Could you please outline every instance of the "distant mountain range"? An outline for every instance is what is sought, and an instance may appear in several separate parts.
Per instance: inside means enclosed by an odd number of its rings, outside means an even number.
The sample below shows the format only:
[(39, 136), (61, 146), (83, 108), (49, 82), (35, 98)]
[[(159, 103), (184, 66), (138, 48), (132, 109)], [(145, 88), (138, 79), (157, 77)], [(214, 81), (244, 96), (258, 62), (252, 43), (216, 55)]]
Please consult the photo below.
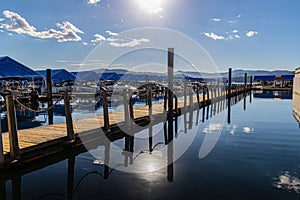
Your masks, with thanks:
[[(294, 75), (294, 71), (284, 70), (275, 70), (271, 71), (265, 70), (247, 70), (239, 69), (237, 70), (233, 70), (232, 73), (232, 77), (233, 81), (237, 81), (239, 82), (244, 80), (244, 74), (247, 73), (248, 78), (251, 76), (267, 76), (272, 75), (278, 77), (282, 75)], [(199, 78), (200, 77), (206, 79), (213, 79), (221, 77), (222, 79), (226, 80), (228, 77), (228, 72), (212, 73), (189, 71), (188, 71), (179, 70), (174, 72), (175, 78), (176, 76), (178, 77), (183, 75), (191, 77)], [(167, 77), (165, 73), (147, 72), (136, 72), (123, 69), (98, 69), (93, 71), (99, 74), (103, 73), (105, 70), (105, 72), (121, 74), (142, 75), (149, 75), (155, 80), (160, 80), (162, 76), (163, 77)]]
[[(232, 76), (235, 77), (239, 77), (243, 76), (246, 72), (248, 76), (252, 76), (271, 75), (279, 76), (284, 75), (294, 75), (295, 71), (283, 70), (275, 70), (271, 71), (265, 70), (247, 70), (240, 69), (236, 70), (232, 70)], [(199, 72), (178, 70), (173, 73), (178, 74), (184, 74), (194, 76), (200, 76), (209, 78), (219, 76), (221, 75), (223, 77), (228, 77), (228, 72), (212, 73)], [(120, 74), (124, 74), (128, 73), (135, 74), (143, 74), (160, 75), (164, 75), (163, 73), (149, 72), (135, 72), (124, 69), (99, 69), (95, 70), (92, 70), (95, 72), (99, 74), (99, 73), (103, 73), (104, 71), (109, 72), (114, 72)]]
[[(294, 71), (282, 70), (266, 71), (268, 70), (233, 70), (232, 72), (232, 76), (233, 78), (240, 77), (244, 77), (244, 74), (247, 73), (247, 76), (260, 76), (264, 75), (265, 76), (274, 75), (278, 77), (278, 76), (285, 75), (294, 75)], [(204, 78), (213, 78), (221, 76), (223, 78), (227, 78), (228, 76), (228, 72), (213, 73), (197, 72), (178, 71), (178, 73), (181, 73), (186, 74), (192, 76), (201, 76)]]

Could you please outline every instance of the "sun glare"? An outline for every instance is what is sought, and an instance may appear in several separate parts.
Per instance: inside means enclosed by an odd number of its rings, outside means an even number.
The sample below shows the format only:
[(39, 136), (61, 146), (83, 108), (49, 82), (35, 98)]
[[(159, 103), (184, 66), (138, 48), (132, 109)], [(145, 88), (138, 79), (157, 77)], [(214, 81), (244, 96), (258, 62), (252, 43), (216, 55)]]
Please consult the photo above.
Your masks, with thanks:
[(137, 0), (139, 6), (146, 11), (151, 14), (159, 13), (159, 12), (163, 11), (163, 6), (164, 0)]

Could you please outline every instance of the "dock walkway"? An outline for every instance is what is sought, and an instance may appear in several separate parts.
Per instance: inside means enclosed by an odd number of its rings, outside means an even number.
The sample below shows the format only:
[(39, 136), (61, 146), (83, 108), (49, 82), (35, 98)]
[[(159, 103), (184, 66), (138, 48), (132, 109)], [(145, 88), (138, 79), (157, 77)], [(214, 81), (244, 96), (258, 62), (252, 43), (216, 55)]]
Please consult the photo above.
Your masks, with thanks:
[[(17, 161), (22, 164), (60, 152), (70, 148), (70, 146), (61, 144), (68, 142), (67, 123), (60, 123), (51, 125), (32, 128), (17, 131), (18, 143), (20, 151), (20, 159)], [(76, 143), (82, 145), (82, 144), (78, 135), (91, 132), (94, 132), (104, 127), (104, 120), (105, 116), (103, 114), (86, 118), (75, 120), (73, 122)], [(205, 95), (205, 102), (203, 96), (203, 95), (186, 96), (185, 100), (178, 100), (178, 110), (183, 110), (188, 106), (191, 108), (198, 109), (203, 106), (211, 104), (212, 98), (217, 101), (228, 97), (227, 93), (223, 92), (219, 93), (219, 96), (215, 94)], [(11, 166), (15, 159), (11, 159), (10, 150), (10, 143), (11, 143), (8, 132), (2, 134), (3, 152), (5, 159), (4, 166)], [(111, 126), (116, 126), (117, 124), (124, 123), (125, 119), (125, 110), (114, 112), (110, 112), (108, 116)], [(133, 109), (134, 119), (142, 119), (149, 116), (149, 106), (141, 106)], [(152, 104), (152, 117), (154, 120), (158, 116), (164, 113), (164, 104)], [(234, 96), (246, 91), (241, 89), (237, 91), (232, 89), (231, 96)], [(60, 148), (52, 148), (57, 146)], [(192, 101), (191, 106), (190, 105), (191, 99)], [(115, 134), (110, 132), (109, 134)]]

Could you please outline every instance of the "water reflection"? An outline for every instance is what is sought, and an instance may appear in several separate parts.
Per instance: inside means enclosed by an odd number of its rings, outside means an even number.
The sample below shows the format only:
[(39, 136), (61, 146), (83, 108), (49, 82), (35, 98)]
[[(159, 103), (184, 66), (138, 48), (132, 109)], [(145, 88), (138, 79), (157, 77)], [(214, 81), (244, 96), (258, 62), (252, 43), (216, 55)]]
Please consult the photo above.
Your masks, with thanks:
[(300, 193), (300, 179), (298, 178), (296, 173), (292, 175), (291, 174), (290, 172), (286, 171), (282, 173), (281, 173), (278, 178), (275, 179), (274, 187), (280, 189), (286, 190), (292, 192)]

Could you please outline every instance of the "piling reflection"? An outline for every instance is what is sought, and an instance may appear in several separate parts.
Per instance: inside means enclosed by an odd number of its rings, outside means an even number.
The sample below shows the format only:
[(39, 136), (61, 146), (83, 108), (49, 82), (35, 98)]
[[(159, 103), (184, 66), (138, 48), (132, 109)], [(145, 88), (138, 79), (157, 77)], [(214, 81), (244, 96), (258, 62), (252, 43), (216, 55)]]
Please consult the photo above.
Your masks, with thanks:
[[(30, 173), (64, 160), (67, 160), (66, 193), (55, 194), (69, 199), (73, 199), (76, 192), (86, 177), (94, 175), (100, 176), (102, 180), (108, 179), (114, 170), (118, 170), (124, 168), (136, 170), (138, 168), (146, 167), (150, 173), (158, 169), (165, 169), (165, 176), (168, 181), (172, 182), (176, 180), (175, 173), (174, 175), (176, 165), (174, 163), (176, 156), (175, 151), (181, 148), (180, 143), (187, 138), (194, 138), (193, 132), (207, 120), (216, 120), (207, 127), (203, 127), (204, 132), (208, 136), (206, 139), (213, 142), (218, 139), (218, 135), (214, 133), (222, 128), (222, 120), (219, 114), (228, 112), (229, 123), (230, 123), (231, 113), (230, 111), (232, 106), (242, 100), (246, 101), (248, 93), (239, 95), (237, 98), (224, 98), (217, 101), (213, 101), (205, 107), (191, 106), (186, 106), (186, 110), (181, 111), (183, 115), (182, 117), (176, 115), (169, 119), (163, 124), (151, 124), (143, 130), (139, 130), (133, 133), (123, 135), (123, 137), (111, 138), (112, 143), (104, 141), (99, 148), (99, 142), (95, 143), (95, 149), (101, 148), (99, 159), (93, 160), (97, 170), (95, 171), (90, 171), (83, 175), (78, 179), (75, 178), (75, 164), (78, 156), (86, 151), (84, 148), (79, 148), (74, 151), (60, 154), (49, 160), (47, 162), (43, 161), (40, 163), (22, 170), (5, 174), (0, 174), (0, 199), (6, 199), (8, 195), (12, 195), (12, 199), (22, 199), (22, 177)], [(115, 143), (119, 143), (124, 151), (120, 152), (114, 147)], [(8, 194), (7, 184), (11, 183), (12, 192)], [(148, 136), (143, 140), (137, 136), (142, 133)], [(54, 195), (49, 193), (39, 197), (42, 199)], [(118, 155), (124, 161), (120, 163), (116, 162)], [(162, 131), (155, 135), (155, 130), (160, 127)], [(208, 149), (202, 155), (202, 156), (210, 150)], [(179, 134), (183, 132), (187, 134)], [(160, 166), (166, 166), (163, 168)]]

